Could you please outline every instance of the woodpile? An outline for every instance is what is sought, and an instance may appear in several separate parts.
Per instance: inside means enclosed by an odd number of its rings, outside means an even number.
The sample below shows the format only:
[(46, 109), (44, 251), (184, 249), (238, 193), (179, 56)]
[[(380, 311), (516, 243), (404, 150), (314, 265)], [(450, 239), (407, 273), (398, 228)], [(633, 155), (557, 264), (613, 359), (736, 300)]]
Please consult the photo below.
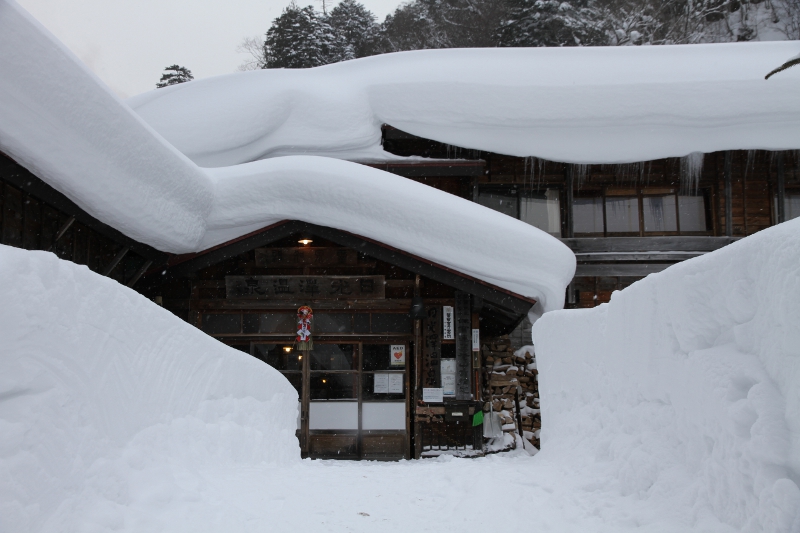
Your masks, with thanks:
[(493, 412), (499, 414), (503, 433), (519, 433), (517, 412), (515, 404), (515, 395), (519, 389), (520, 420), (524, 437), (536, 448), (540, 448), (539, 432), (541, 425), (536, 363), (533, 349), (529, 348), (523, 352), (516, 350), (512, 347), (508, 336), (485, 340), (481, 347), (482, 366), (484, 413)]

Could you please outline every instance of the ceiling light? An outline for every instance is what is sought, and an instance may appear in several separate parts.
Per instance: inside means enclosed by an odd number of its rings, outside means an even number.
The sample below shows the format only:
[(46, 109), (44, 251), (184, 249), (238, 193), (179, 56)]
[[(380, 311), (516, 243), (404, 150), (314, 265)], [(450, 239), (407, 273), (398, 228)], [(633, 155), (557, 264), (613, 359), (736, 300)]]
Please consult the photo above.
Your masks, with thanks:
[(306, 238), (302, 238), (304, 239), (301, 239), (297, 242), (305, 246), (306, 245), (310, 244), (314, 241), (313, 240)]

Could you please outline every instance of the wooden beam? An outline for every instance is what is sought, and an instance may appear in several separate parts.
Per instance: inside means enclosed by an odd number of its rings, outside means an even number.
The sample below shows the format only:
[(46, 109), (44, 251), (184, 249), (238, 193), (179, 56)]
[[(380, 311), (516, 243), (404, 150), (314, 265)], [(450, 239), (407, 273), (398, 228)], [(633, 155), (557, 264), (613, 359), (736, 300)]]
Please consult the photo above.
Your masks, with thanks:
[(633, 264), (578, 264), (576, 270), (575, 277), (612, 277), (616, 276), (629, 277), (642, 277), (652, 273), (661, 271), (677, 263), (635, 263)]
[(736, 241), (739, 237), (674, 236), (673, 236), (639, 238), (637, 237), (611, 237), (560, 239), (576, 254), (623, 253), (637, 252), (641, 253), (654, 252), (709, 252), (720, 248)]
[(78, 222), (118, 243), (128, 247), (137, 254), (148, 259), (152, 259), (155, 264), (161, 264), (166, 262), (167, 254), (145, 244), (139, 242), (91, 216), (69, 199), (9, 157), (0, 152), (0, 179), (16, 187), (67, 215), (74, 216)]
[(733, 236), (732, 215), (732, 151), (725, 151), (724, 176), (725, 212), (725, 235), (729, 237)]
[(778, 152), (776, 156), (777, 176), (777, 223), (781, 223), (786, 221), (785, 208), (785, 186), (784, 163), (784, 157), (783, 152)]
[(76, 217), (74, 215), (69, 217), (65, 223), (61, 226), (53, 240), (53, 242), (47, 251), (51, 251), (55, 248), (56, 244), (59, 240), (69, 229), (75, 221)]
[(130, 247), (124, 246), (116, 255), (108, 265), (104, 269), (101, 273), (104, 276), (108, 276), (130, 250)]
[(131, 288), (135, 285), (142, 276), (150, 267), (154, 262), (151, 260), (146, 260), (140, 268), (136, 271), (131, 279), (127, 284), (128, 287)]

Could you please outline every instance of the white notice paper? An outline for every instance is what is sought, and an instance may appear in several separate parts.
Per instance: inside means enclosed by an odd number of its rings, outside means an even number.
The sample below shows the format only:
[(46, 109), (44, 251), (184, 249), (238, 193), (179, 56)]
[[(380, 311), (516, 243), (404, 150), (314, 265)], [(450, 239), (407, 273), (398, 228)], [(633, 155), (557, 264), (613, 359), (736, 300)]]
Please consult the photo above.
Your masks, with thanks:
[(403, 374), (389, 374), (388, 387), (388, 392), (391, 394), (403, 393)]
[(428, 403), (443, 403), (443, 388), (423, 388), (423, 402)]
[(455, 374), (442, 374), (441, 377), (443, 393), (443, 397), (452, 397), (456, 396), (455, 387), (456, 381)]
[(454, 308), (451, 306), (443, 306), (443, 333), (442, 340), (455, 340), (454, 331)]
[(480, 350), (480, 330), (478, 329), (472, 329), (472, 351), (475, 352), (479, 352)]
[(384, 373), (375, 373), (374, 376), (374, 394), (385, 394), (389, 392), (389, 381), (388, 379), (389, 375)]

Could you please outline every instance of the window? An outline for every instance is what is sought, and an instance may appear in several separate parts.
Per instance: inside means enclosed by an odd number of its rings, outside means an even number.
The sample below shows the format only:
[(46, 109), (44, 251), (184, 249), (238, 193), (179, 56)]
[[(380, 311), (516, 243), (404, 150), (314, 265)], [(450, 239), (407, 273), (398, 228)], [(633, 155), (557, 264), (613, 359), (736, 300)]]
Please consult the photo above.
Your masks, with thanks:
[(704, 193), (697, 195), (680, 195), (674, 190), (657, 190), (641, 188), (627, 190), (625, 194), (611, 194), (607, 192), (603, 195), (576, 197), (573, 202), (573, 230), (576, 237), (587, 236), (601, 236), (618, 237), (623, 236), (708, 234), (708, 221), (707, 200)]
[(639, 210), (638, 199), (635, 197), (608, 197), (605, 199), (606, 207), (606, 231), (609, 233), (623, 233), (628, 234), (632, 233), (639, 234)]
[(557, 189), (549, 189), (539, 192), (523, 190), (517, 187), (481, 187), (477, 197), (477, 203), (527, 223), (557, 237), (561, 237), (560, 194)]
[[(792, 192), (786, 191), (784, 195), (784, 221), (792, 220), (792, 219), (800, 217), (800, 192)], [(777, 194), (774, 199), (775, 221), (778, 222), (777, 211), (778, 213)]]

